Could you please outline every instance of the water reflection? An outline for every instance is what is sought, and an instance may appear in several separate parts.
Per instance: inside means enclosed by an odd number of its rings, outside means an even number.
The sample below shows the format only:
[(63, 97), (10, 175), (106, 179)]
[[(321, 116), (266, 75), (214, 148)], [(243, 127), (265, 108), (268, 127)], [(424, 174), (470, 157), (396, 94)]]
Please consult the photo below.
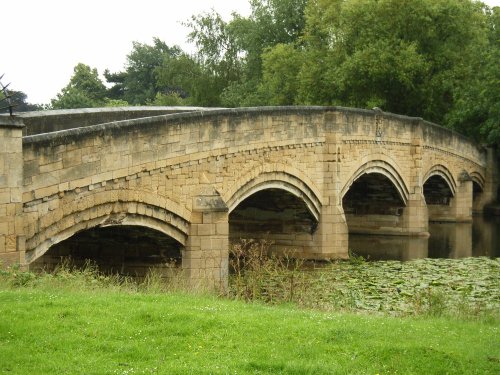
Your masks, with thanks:
[(423, 258), (460, 258), (474, 256), (500, 257), (500, 217), (485, 217), (479, 216), (474, 218), (473, 223), (429, 223), (430, 237), (414, 237), (349, 234), (349, 248), (357, 254), (372, 260), (407, 260)]

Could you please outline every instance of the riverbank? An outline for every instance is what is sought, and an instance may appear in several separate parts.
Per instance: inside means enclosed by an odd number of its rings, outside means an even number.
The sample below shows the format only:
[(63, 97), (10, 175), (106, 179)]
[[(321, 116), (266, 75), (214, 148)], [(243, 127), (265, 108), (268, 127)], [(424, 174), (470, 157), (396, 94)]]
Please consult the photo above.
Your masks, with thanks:
[(285, 260), (268, 256), (258, 251), (259, 246), (250, 245), (246, 252), (245, 272), (234, 272), (230, 284), (230, 296), (234, 298), (263, 301), (267, 303), (292, 303), (300, 307), (328, 311), (361, 312), (393, 316), (424, 315), (441, 316), (446, 315), (466, 318), (492, 316), (498, 319), (500, 310), (500, 258), (489, 258), (485, 257), (454, 259), (421, 259), (403, 262), (397, 261), (380, 261), (368, 262), (352, 253), (350, 261), (313, 263), (309, 267), (293, 259)]
[(168, 283), (152, 274), (140, 285), (121, 278), (99, 274), (93, 266), (79, 271), (63, 267), (55, 274), (35, 274), (12, 269), (0, 273), (0, 372), (12, 374), (50, 374), (54, 373), (119, 374), (253, 373), (268, 374), (286, 373), (307, 374), (355, 373), (360, 374), (419, 374), (423, 373), (482, 374), (500, 372), (499, 321), (499, 259), (473, 258), (457, 260), (423, 260), (408, 262), (367, 262), (353, 256), (350, 261), (311, 266), (304, 271), (304, 265), (294, 260), (259, 259), (262, 263), (251, 271), (232, 275), (229, 290), (223, 295), (209, 295), (187, 289), (178, 279)]

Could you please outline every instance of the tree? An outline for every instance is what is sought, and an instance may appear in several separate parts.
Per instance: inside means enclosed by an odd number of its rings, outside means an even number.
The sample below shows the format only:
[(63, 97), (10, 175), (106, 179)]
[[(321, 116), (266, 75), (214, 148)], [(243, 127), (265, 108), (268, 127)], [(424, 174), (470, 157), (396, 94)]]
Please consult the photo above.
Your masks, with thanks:
[(242, 52), (238, 45), (234, 31), (229, 24), (224, 21), (218, 13), (212, 12), (191, 17), (191, 21), (187, 24), (192, 30), (189, 35), (189, 41), (194, 43), (197, 47), (196, 62), (198, 66), (196, 78), (198, 83), (193, 82), (197, 87), (196, 92), (204, 95), (197, 95), (198, 99), (196, 104), (203, 105), (217, 106), (221, 105), (220, 95), (227, 86), (241, 78), (241, 71), (242, 73), (240, 54)]
[(210, 106), (218, 102), (218, 95), (213, 93), (213, 83), (214, 77), (206, 72), (198, 61), (184, 52), (176, 56), (165, 55), (162, 65), (156, 71), (156, 76), (159, 84), (163, 89), (160, 97), (166, 97), (169, 101), (175, 96), (181, 101), (175, 104)]
[(178, 46), (170, 47), (158, 38), (153, 38), (153, 45), (151, 45), (134, 42), (132, 51), (127, 57), (126, 67), (124, 72), (111, 73), (108, 69), (104, 74), (107, 82), (114, 84), (108, 91), (110, 98), (124, 100), (132, 105), (142, 105), (155, 100), (157, 93), (162, 92), (169, 91), (170, 87), (165, 87), (159, 84), (157, 77), (157, 71), (162, 66), (165, 56), (175, 57), (181, 54), (181, 50)]
[[(36, 111), (44, 109), (41, 105), (29, 103), (27, 100), (27, 96), (23, 91), (18, 91), (8, 90), (8, 95), (10, 98), (10, 102), (13, 107), (13, 111), (16, 112)], [(4, 93), (0, 89), (0, 106), (5, 108), (0, 109), (0, 113), (9, 113), (8, 103), (5, 99)]]
[(249, 18), (243, 18), (235, 16), (230, 23), (230, 27), (234, 30), (235, 37), (241, 50), (245, 52), (245, 78), (251, 80), (260, 80), (262, 76), (262, 55), (265, 50), (279, 44), (292, 44), (296, 42), (302, 34), (305, 27), (305, 20), (304, 11), (308, 0), (250, 0), (252, 11)]
[(471, 62), (478, 49), (485, 46), (485, 18), (480, 5), (471, 1), (453, 0), (405, 0), (403, 6), (401, 0), (381, 0), (376, 2), (362, 0), (340, 1), (310, 0), (307, 10), (307, 23), (304, 41), (307, 62), (321, 62), (321, 68), (313, 69), (315, 74), (311, 74), (308, 66), (304, 65), (298, 77), (301, 82), (299, 92), (299, 102), (322, 104), (338, 104), (368, 108), (378, 106), (388, 111), (423, 117), (429, 120), (442, 123), (445, 115), (453, 106), (452, 95), (468, 77)]
[(243, 105), (259, 105), (266, 104), (265, 99), (259, 91), (259, 87), (262, 76), (262, 55), (265, 50), (280, 43), (284, 44), (291, 43), (297, 40), (303, 31), (305, 23), (304, 10), (308, 0), (251, 0), (252, 14), (247, 18), (234, 14), (230, 21), (226, 22), (215, 12), (194, 16), (188, 24), (191, 28), (190, 39), (198, 48), (197, 59), (206, 78), (201, 81), (210, 85), (210, 95), (213, 99), (212, 105), (238, 106)]
[(264, 69), (262, 83), (259, 88), (262, 97), (266, 97), (266, 102), (270, 105), (294, 105), (297, 95), (298, 83), (296, 78), (303, 64), (301, 53), (291, 44), (279, 44), (265, 51), (262, 56)]
[(87, 65), (80, 63), (74, 67), (74, 73), (67, 86), (63, 88), (61, 92), (57, 94), (56, 98), (51, 100), (51, 106), (55, 109), (80, 108), (99, 107), (104, 105), (106, 101), (106, 88), (100, 78), (96, 68), (92, 69)]
[(471, 77), (461, 88), (455, 92), (453, 109), (446, 115), (446, 122), (455, 129), (477, 140), (500, 146), (500, 70), (497, 65), (500, 60), (500, 7), (496, 7), (491, 10), (486, 8), (486, 12), (489, 17), (489, 30), (488, 34), (489, 46), (478, 51), (474, 65), (471, 70)]

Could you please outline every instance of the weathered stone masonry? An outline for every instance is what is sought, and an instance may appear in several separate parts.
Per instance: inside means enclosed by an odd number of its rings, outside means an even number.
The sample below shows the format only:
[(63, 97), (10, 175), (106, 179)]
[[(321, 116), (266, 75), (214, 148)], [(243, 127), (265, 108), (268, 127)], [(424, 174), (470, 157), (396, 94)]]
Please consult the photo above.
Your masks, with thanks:
[(23, 204), (22, 199), (23, 160), (22, 147), (22, 133), (23, 123), (21, 121), (9, 117), (5, 118), (0, 118), (0, 261), (7, 264), (18, 263), (24, 263), (25, 247)]
[[(81, 231), (93, 228), (118, 225), (147, 227), (168, 235), (182, 248), (182, 266), (193, 280), (206, 279), (225, 280), (230, 236), (230, 217), (249, 222), (232, 228), (252, 228), (253, 219), (266, 216), (265, 226), (281, 228), (282, 233), (267, 233), (279, 248), (294, 248), (298, 254), (310, 258), (347, 257), (348, 231), (384, 233), (402, 235), (426, 235), (428, 220), (470, 221), (473, 207), (477, 211), (494, 198), (495, 184), (488, 169), (486, 151), (459, 135), (419, 119), (373, 111), (328, 107), (280, 107), (276, 108), (197, 110), (78, 127), (77, 111), (67, 113), (72, 118), (71, 129), (22, 137), (22, 121), (1, 117), (0, 133), (0, 260), (5, 264), (17, 262), (28, 265), (44, 254), (53, 246)], [(249, 197), (268, 192), (283, 205), (291, 204), (287, 219), (279, 225), (273, 226), (282, 211), (265, 211), (267, 207), (238, 209)], [(388, 204), (377, 209), (349, 200), (349, 191), (357, 191)], [(126, 116), (115, 109), (111, 115), (103, 109), (101, 116), (108, 121)], [(42, 115), (26, 115), (26, 122), (34, 129)], [(57, 116), (57, 129), (65, 129), (64, 113)], [(98, 122), (99, 112), (93, 112), (93, 123)], [(424, 185), (433, 199), (424, 197)], [(394, 191), (388, 196), (385, 185)], [(355, 184), (366, 180), (366, 187)], [(350, 209), (344, 211), (344, 202)]]

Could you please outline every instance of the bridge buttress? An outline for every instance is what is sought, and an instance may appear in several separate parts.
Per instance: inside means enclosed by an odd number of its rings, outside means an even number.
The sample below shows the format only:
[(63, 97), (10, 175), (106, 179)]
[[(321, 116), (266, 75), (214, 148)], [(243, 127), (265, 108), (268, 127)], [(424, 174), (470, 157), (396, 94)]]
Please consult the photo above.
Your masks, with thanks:
[(0, 119), (0, 266), (6, 266), (18, 263), (23, 265), (25, 252), (25, 238), (23, 228), (23, 212), (22, 195), (23, 173), (22, 131), (24, 126), (23, 122), (12, 117), (4, 117)]
[(473, 213), (474, 202), (473, 195), (473, 182), (465, 172), (464, 175), (459, 177), (456, 185), (454, 194), (450, 199), (448, 204), (436, 204), (428, 203), (429, 221), (434, 222), (471, 222)]
[(316, 252), (312, 254), (314, 258), (323, 259), (348, 258), (348, 229), (344, 213), (343, 214), (342, 203), (340, 196), (341, 182), (340, 171), (342, 159), (342, 134), (334, 133), (326, 134), (326, 139), (323, 157), (323, 198), (324, 204), (321, 209), (318, 226), (313, 238), (314, 239)]
[(412, 157), (412, 161), (409, 167), (410, 171), (410, 182), (408, 199), (403, 215), (403, 220), (405, 232), (410, 235), (428, 235), (428, 211), (423, 192), (423, 156), (422, 147), (423, 143), (422, 130), (422, 121), (417, 121), (413, 127), (411, 137), (411, 143), (410, 152)]
[(452, 212), (454, 216), (454, 221), (459, 222), (467, 222), (472, 221), (473, 202), (473, 184), (472, 179), (468, 178), (460, 180), (459, 184), (458, 184), (455, 197), (453, 198), (452, 207)]
[(229, 217), (227, 207), (215, 190), (211, 192), (206, 192), (193, 198), (193, 212), (191, 217), (189, 233), (187, 243), (182, 255), (182, 267), (190, 283), (195, 287), (221, 288), (223, 289), (227, 286), (228, 272), (229, 242)]
[(479, 212), (483, 211), (485, 207), (494, 204), (500, 204), (500, 149), (495, 147), (486, 147), (486, 166), (487, 164), (484, 188), (479, 201), (475, 203), (476, 207), (479, 207)]

